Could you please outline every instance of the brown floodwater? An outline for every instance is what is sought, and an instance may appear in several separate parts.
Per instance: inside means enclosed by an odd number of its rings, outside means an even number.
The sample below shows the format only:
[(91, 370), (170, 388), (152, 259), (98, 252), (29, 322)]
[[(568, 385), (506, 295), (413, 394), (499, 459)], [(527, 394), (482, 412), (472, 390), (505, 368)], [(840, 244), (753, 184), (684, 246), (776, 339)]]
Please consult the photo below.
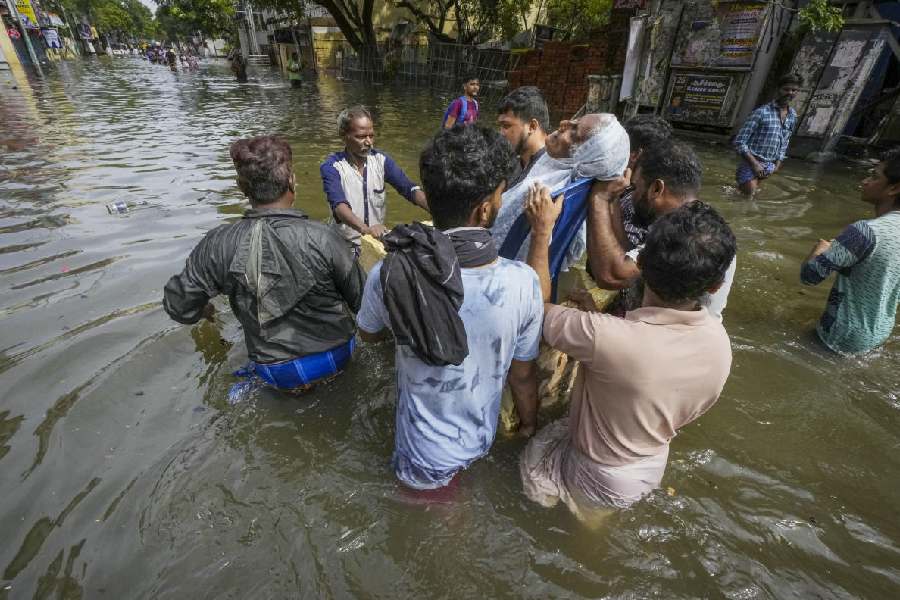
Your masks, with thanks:
[[(377, 144), (415, 176), (417, 155), (452, 96), (396, 87), (361, 86), (323, 78), (293, 90), (275, 71), (256, 69), (249, 84), (236, 85), (225, 63), (206, 63), (198, 73), (177, 73), (130, 57), (66, 62), (30, 90), (0, 89), (0, 551), (0, 598), (482, 598), (606, 597), (611, 598), (896, 598), (900, 584), (900, 335), (867, 356), (846, 359), (822, 351), (810, 333), (826, 299), (827, 286), (809, 290), (798, 283), (798, 265), (818, 237), (832, 237), (847, 223), (870, 214), (858, 198), (860, 167), (789, 162), (753, 202), (732, 194), (733, 156), (725, 146), (694, 142), (705, 164), (703, 197), (725, 213), (739, 239), (738, 271), (724, 320), (735, 349), (732, 375), (717, 406), (673, 441), (663, 489), (609, 519), (599, 531), (587, 531), (563, 508), (543, 509), (522, 495), (516, 464), (522, 441), (499, 437), (490, 454), (463, 474), (460, 498), (450, 505), (412, 506), (401, 498), (388, 464), (393, 442), (394, 386), (392, 345), (363, 346), (345, 376), (300, 400), (265, 391), (231, 407), (225, 395), (246, 352), (237, 323), (226, 311), (215, 325), (180, 326), (160, 309), (162, 286), (205, 232), (243, 209), (226, 148), (239, 136), (276, 132), (291, 140), (301, 207), (317, 219), (328, 216), (318, 174), (319, 161), (339, 147), (334, 118), (344, 105), (364, 101), (377, 112)], [(109, 216), (104, 204), (119, 200), (146, 201), (153, 205), (123, 217)], [(392, 192), (389, 213), (392, 222), (424, 217)]]

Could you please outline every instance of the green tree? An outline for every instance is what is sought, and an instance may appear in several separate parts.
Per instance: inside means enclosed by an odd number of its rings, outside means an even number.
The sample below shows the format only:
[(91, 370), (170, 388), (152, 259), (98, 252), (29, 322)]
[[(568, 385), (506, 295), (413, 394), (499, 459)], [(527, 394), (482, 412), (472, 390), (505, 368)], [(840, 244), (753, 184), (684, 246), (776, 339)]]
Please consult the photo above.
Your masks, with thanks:
[(547, 24), (562, 30), (564, 39), (580, 40), (585, 39), (593, 32), (601, 28), (608, 23), (613, 0), (548, 0), (547, 11)]
[(173, 40), (195, 35), (198, 31), (212, 38), (229, 38), (234, 26), (234, 6), (231, 0), (157, 0), (158, 7), (156, 17), (160, 31), (165, 33), (168, 38)]
[(59, 0), (58, 4), (64, 8), (69, 15), (78, 19), (83, 16), (103, 34), (118, 34), (137, 38), (153, 36), (155, 26), (151, 11), (138, 0)]

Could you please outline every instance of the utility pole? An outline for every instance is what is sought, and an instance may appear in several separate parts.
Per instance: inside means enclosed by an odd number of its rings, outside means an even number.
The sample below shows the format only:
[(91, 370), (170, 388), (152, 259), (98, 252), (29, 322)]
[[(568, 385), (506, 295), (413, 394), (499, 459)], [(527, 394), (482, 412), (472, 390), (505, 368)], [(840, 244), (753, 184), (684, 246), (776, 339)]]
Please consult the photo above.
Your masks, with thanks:
[(10, 0), (6, 0), (9, 11), (22, 30), (25, 44), (35, 70), (40, 77), (44, 77), (44, 74), (33, 47), (27, 29), (22, 22), (21, 16), (18, 12), (14, 3)]

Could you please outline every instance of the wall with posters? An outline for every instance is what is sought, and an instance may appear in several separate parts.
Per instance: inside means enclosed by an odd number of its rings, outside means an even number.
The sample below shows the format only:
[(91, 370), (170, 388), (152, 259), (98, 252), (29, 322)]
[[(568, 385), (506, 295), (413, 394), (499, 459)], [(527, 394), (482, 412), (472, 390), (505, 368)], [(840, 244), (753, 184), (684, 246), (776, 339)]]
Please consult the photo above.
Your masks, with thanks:
[[(820, 76), (813, 82), (815, 87), (810, 96), (791, 144), (790, 155), (804, 157), (813, 152), (829, 152), (833, 150), (848, 124), (865, 86), (869, 82), (876, 64), (883, 60), (890, 51), (888, 40), (893, 35), (887, 26), (858, 25), (844, 28), (824, 64), (819, 70)], [(801, 48), (794, 62), (804, 60), (806, 56)], [(820, 57), (817, 62), (823, 64)]]

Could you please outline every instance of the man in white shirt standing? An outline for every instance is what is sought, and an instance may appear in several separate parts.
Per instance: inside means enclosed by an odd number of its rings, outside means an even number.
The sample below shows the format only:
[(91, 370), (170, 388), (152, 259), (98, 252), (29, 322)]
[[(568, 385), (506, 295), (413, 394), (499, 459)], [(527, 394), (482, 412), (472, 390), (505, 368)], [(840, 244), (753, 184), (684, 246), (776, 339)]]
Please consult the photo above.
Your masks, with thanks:
[(360, 236), (370, 234), (378, 239), (386, 233), (386, 195), (385, 182), (389, 183), (407, 200), (423, 209), (428, 210), (425, 194), (418, 185), (414, 184), (390, 156), (374, 148), (374, 127), (372, 115), (365, 106), (355, 106), (342, 111), (338, 118), (338, 131), (345, 144), (344, 150), (330, 155), (320, 167), (324, 190), (340, 233), (358, 250)]

